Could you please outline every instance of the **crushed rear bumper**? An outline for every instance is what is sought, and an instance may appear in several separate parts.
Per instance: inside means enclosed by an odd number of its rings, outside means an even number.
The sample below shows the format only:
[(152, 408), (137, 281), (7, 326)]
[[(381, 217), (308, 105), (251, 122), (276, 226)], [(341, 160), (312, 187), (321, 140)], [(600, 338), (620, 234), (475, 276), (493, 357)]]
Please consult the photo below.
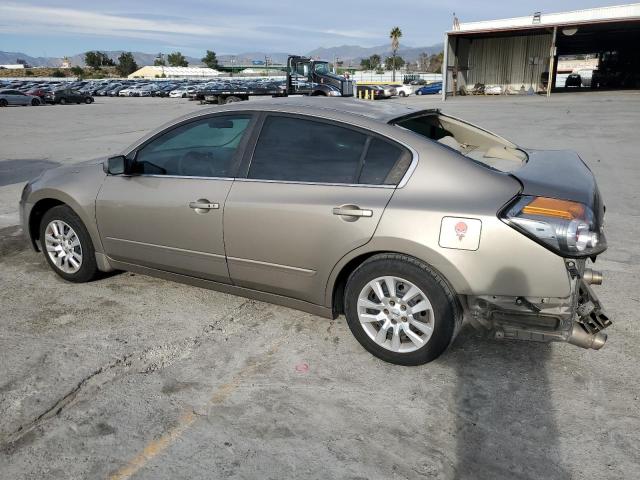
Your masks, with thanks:
[(598, 272), (585, 267), (587, 261), (569, 259), (565, 261), (571, 285), (571, 295), (566, 298), (545, 298), (494, 296), (470, 296), (466, 298), (465, 318), (475, 327), (491, 331), (496, 338), (544, 342), (561, 341), (585, 348), (599, 349), (605, 344), (607, 336), (603, 331), (612, 324), (601, 303), (593, 290), (592, 286), (602, 283), (602, 275)]

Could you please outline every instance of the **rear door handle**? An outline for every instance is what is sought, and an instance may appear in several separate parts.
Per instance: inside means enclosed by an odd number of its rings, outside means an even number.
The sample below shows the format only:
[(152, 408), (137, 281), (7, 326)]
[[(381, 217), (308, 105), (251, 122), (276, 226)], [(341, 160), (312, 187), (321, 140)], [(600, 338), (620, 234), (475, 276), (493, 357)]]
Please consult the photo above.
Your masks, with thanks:
[(190, 202), (189, 207), (196, 210), (204, 210), (219, 209), (219, 203), (211, 202), (207, 200), (203, 199), (198, 199), (200, 200)]
[(344, 205), (346, 206), (337, 207), (333, 208), (333, 214), (338, 216), (359, 217), (373, 217), (373, 211), (368, 209), (361, 209), (354, 205)]

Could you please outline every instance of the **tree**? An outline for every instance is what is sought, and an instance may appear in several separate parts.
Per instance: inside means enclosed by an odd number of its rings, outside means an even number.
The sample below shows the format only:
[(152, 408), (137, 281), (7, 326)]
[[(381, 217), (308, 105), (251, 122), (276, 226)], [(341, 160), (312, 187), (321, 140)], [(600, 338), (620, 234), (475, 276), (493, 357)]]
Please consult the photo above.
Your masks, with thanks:
[(70, 70), (73, 75), (80, 77), (84, 74), (84, 70), (79, 66), (73, 66)]
[(58, 69), (56, 69), (51, 73), (51, 77), (60, 78), (65, 77), (65, 73)]
[(213, 69), (217, 69), (219, 65), (218, 62), (215, 51), (207, 50), (205, 55), (201, 60), (206, 66)]
[(373, 54), (368, 58), (362, 59), (360, 65), (365, 70), (378, 70), (381, 64), (381, 57), (377, 54)]
[(395, 79), (395, 71), (397, 68), (401, 68), (405, 65), (405, 61), (402, 57), (398, 56), (394, 57), (387, 57), (385, 60), (385, 69), (388, 70), (393, 70), (394, 74), (394, 81)]
[(123, 77), (127, 76), (139, 69), (131, 52), (123, 52), (118, 59), (118, 64), (116, 67), (118, 74)]
[(441, 73), (442, 69), (442, 65), (444, 60), (444, 52), (440, 52), (440, 53), (433, 55), (429, 58), (429, 66), (427, 70), (429, 72), (437, 73)]
[(422, 72), (427, 72), (430, 64), (430, 57), (428, 53), (424, 52), (418, 56), (417, 64), (418, 62), (418, 70)]
[(159, 57), (154, 60), (154, 66), (166, 66), (166, 63), (164, 59), (160, 57)]
[(170, 66), (177, 67), (186, 67), (188, 66), (188, 62), (181, 52), (177, 51), (172, 53), (171, 53), (167, 56), (167, 60)]
[(402, 33), (399, 27), (395, 26), (397, 27), (393, 27), (390, 33), (392, 56), (393, 82), (395, 81), (396, 65), (396, 58), (397, 52), (399, 48), (399, 41), (402, 36)]
[(106, 54), (102, 52), (98, 51), (89, 51), (85, 53), (85, 63), (86, 65), (95, 69), (99, 69), (104, 66), (114, 66), (115, 62)]
[(370, 64), (372, 70), (376, 70), (380, 68), (381, 64), (381, 59), (380, 55), (376, 54), (374, 54), (369, 57)]

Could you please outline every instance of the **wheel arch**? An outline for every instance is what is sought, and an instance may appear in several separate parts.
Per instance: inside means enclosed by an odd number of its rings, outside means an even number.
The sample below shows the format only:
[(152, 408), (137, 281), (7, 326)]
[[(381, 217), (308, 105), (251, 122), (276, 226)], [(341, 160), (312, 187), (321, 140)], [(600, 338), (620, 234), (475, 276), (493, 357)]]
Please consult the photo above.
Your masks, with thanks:
[(65, 192), (54, 188), (45, 188), (35, 191), (28, 200), (33, 206), (26, 214), (28, 220), (25, 221), (29, 229), (29, 236), (34, 248), (39, 251), (39, 226), (43, 216), (47, 211), (56, 206), (64, 205), (70, 208), (82, 221), (90, 236), (95, 250), (98, 254), (104, 252), (97, 227), (95, 216), (95, 197), (78, 201), (77, 199)]
[(352, 272), (364, 262), (375, 255), (386, 254), (396, 254), (408, 256), (425, 263), (445, 281), (455, 296), (468, 289), (468, 285), (461, 273), (456, 267), (435, 251), (409, 241), (398, 239), (392, 239), (396, 248), (392, 248), (385, 242), (373, 242), (351, 252), (340, 260), (332, 271), (328, 280), (325, 296), (325, 304), (332, 309), (334, 317), (343, 313), (344, 294), (347, 280)]
[(321, 85), (317, 85), (311, 93), (311, 96), (327, 96), (329, 95), (328, 91), (332, 89), (326, 85), (320, 84)]
[(40, 251), (41, 249), (39, 242), (40, 230), (40, 226), (42, 219), (47, 211), (57, 206), (66, 205), (63, 201), (53, 198), (43, 198), (35, 203), (31, 209), (28, 220), (29, 237), (33, 247), (35, 250)]

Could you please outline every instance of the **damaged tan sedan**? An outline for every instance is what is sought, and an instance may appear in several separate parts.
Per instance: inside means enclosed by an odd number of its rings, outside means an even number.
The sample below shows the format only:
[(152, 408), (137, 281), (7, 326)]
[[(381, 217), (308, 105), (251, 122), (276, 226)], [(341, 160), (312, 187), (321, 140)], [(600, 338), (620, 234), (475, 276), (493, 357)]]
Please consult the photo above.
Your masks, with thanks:
[(603, 278), (587, 264), (607, 248), (603, 228), (604, 206), (592, 173), (574, 152), (526, 150), (492, 133), (436, 110), (415, 110), (402, 105), (308, 98), (234, 104), (201, 111), (180, 119), (145, 137), (118, 156), (48, 171), (25, 185), (20, 208), (24, 229), (35, 249), (41, 250), (53, 270), (69, 282), (87, 282), (110, 270), (134, 271), (288, 306), (331, 318), (343, 313), (354, 336), (373, 355), (396, 364), (415, 365), (434, 360), (451, 344), (464, 319), (493, 331), (497, 337), (533, 341), (565, 341), (582, 347), (598, 349), (604, 344), (609, 321), (591, 287)]

